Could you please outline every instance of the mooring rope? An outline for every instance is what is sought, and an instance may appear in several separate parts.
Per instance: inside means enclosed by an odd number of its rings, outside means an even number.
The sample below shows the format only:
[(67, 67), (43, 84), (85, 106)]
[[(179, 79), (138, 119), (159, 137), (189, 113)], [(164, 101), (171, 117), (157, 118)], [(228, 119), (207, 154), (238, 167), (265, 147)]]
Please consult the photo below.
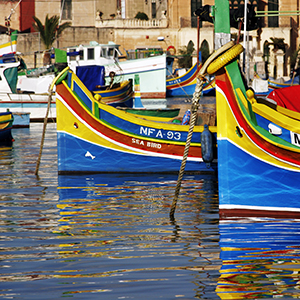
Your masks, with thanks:
[[(217, 50), (206, 60), (204, 64), (201, 68), (198, 75), (195, 90), (193, 97), (191, 109), (191, 117), (190, 126), (185, 147), (183, 157), (175, 191), (175, 193), (171, 207), (170, 214), (170, 220), (174, 222), (174, 215), (178, 199), (178, 197), (184, 172), (191, 141), (192, 136), (197, 116), (197, 112), (199, 105), (200, 98), (203, 87), (206, 72), (212, 75), (218, 69), (225, 65), (229, 61), (239, 54), (237, 50), (234, 56), (230, 53), (226, 54), (225, 59), (220, 58), (220, 62), (214, 60), (224, 52), (229, 49), (232, 48), (235, 44), (232, 40)], [(208, 67), (212, 62), (213, 68), (209, 68), (212, 70), (207, 72)]]
[(44, 120), (43, 126), (42, 137), (41, 142), (40, 149), (37, 162), (35, 171), (35, 175), (38, 175), (39, 168), (42, 154), (45, 137), (47, 123), (48, 121), (48, 116), (50, 109), (52, 98), (52, 90), (49, 86), (48, 97), (48, 103), (46, 113)]
[(199, 102), (203, 86), (205, 80), (204, 77), (200, 76), (197, 78), (197, 82), (194, 94), (193, 95), (193, 100), (191, 108), (191, 114), (190, 125), (188, 134), (184, 151), (183, 157), (179, 174), (175, 191), (175, 195), (172, 204), (170, 212), (170, 218), (173, 222), (174, 218), (174, 215), (177, 203), (181, 185), (182, 179), (183, 177), (186, 164), (190, 146), (191, 141), (194, 128), (197, 118), (197, 113), (199, 106)]
[(41, 142), (40, 149), (37, 162), (36, 165), (35, 174), (37, 177), (38, 173), (41, 159), (43, 149), (46, 131), (46, 128), (48, 120), (48, 115), (50, 110), (52, 98), (52, 94), (53, 92), (54, 86), (58, 81), (59, 79), (64, 78), (61, 76), (65, 74), (65, 72), (70, 68), (68, 67), (67, 67), (61, 71), (53, 80), (49, 87), (48, 92), (48, 101), (46, 113), (44, 120), (43, 127), (42, 137)]

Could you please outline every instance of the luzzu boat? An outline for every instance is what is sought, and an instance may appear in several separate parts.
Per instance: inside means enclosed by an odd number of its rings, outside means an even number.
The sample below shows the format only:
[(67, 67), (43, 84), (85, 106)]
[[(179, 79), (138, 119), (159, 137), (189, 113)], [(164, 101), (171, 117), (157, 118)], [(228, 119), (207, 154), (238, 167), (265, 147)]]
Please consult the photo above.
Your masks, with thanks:
[(264, 97), (268, 96), (271, 92), (280, 89), (292, 86), (298, 86), (299, 84), (299, 80), (298, 76), (293, 80), (294, 79), (290, 79), (286, 81), (285, 81), (281, 78), (275, 80), (269, 79), (261, 79), (256, 73), (255, 76), (252, 82), (252, 88), (254, 89), (256, 96), (260, 97)]
[(0, 146), (9, 146), (11, 145), (13, 140), (12, 136), (11, 131), (13, 124), (13, 114), (10, 112), (3, 112), (1, 113), (0, 114)]
[(131, 79), (122, 81), (118, 83), (114, 83), (114, 73), (111, 77), (111, 83), (107, 85), (105, 83), (105, 70), (104, 66), (91, 65), (89, 66), (81, 66), (76, 68), (76, 73), (78, 77), (87, 88), (92, 91), (96, 99), (100, 100), (105, 103), (114, 106), (133, 108), (133, 84)]
[(268, 79), (268, 83), (269, 87), (275, 89), (284, 88), (296, 85), (299, 85), (299, 79), (298, 77), (293, 80), (294, 79), (290, 79), (286, 81), (280, 80), (279, 79), (277, 80)]
[[(188, 125), (175, 124), (164, 118), (147, 119), (147, 116), (138, 116), (116, 108), (97, 100), (72, 70), (65, 70), (57, 76), (56, 87), (57, 128), (58, 154), (58, 174), (75, 173), (87, 173), (124, 172), (139, 173), (178, 173), (180, 168), (189, 129)], [(186, 165), (186, 172), (215, 171), (216, 161), (212, 161), (209, 168), (202, 162), (201, 135), (204, 129), (204, 124), (195, 126)], [(216, 159), (216, 145), (211, 144), (211, 149)], [(215, 134), (216, 126), (209, 126), (211, 135)], [(202, 122), (200, 117), (198, 123)]]
[[(300, 172), (300, 112), (281, 107), (278, 103), (256, 98), (252, 90), (247, 88), (244, 83), (237, 60), (234, 60), (216, 72), (216, 99), (217, 115), (218, 173), (219, 195), (219, 207), (220, 215), (224, 217), (232, 215), (267, 216), (283, 217), (300, 216), (300, 202), (298, 194), (299, 190)], [(229, 2), (222, 0), (216, 0), (214, 9), (215, 29), (215, 44), (220, 45), (230, 42)], [(230, 52), (242, 45), (235, 45), (229, 52), (221, 55), (230, 55)]]
[[(191, 96), (193, 95), (197, 81), (197, 75), (201, 67), (200, 65), (197, 69), (197, 67), (198, 63), (196, 62), (187, 72), (182, 75), (169, 78), (166, 81), (166, 93), (167, 97), (172, 97)], [(202, 90), (203, 95), (214, 95), (215, 91), (215, 84), (214, 80), (213, 80), (204, 85), (203, 92)]]

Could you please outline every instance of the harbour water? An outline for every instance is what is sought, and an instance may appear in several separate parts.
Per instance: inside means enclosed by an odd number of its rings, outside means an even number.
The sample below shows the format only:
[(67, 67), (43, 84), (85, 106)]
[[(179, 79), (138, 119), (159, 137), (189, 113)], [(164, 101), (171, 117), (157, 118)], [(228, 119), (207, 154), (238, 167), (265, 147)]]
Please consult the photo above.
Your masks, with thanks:
[(175, 215), (175, 221), (170, 221), (169, 216), (177, 179), (177, 175), (87, 175), (75, 176), (57, 175), (56, 124), (48, 124), (42, 158), (38, 177), (34, 174), (40, 146), (43, 124), (32, 123), (28, 129), (13, 129), (14, 144), (12, 149), (0, 149), (0, 216), (0, 299), (58, 299), (67, 297), (77, 299), (242, 299), (278, 298), (285, 299), (299, 298), (300, 280), (300, 224), (299, 220), (243, 219), (220, 220), (218, 212), (218, 195), (217, 178), (214, 174), (190, 175), (184, 177)]

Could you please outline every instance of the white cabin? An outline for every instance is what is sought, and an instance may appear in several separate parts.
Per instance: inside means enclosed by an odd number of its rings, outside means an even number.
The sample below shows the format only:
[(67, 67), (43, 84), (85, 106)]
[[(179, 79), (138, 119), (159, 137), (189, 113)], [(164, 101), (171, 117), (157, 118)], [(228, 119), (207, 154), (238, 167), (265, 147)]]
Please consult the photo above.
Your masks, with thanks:
[(75, 71), (75, 66), (90, 65), (105, 65), (119, 62), (119, 58), (125, 58), (119, 49), (120, 45), (110, 42), (107, 44), (99, 44), (94, 41), (89, 43), (89, 45), (81, 45), (67, 48), (67, 54), (68, 52), (67, 61), (71, 69)]

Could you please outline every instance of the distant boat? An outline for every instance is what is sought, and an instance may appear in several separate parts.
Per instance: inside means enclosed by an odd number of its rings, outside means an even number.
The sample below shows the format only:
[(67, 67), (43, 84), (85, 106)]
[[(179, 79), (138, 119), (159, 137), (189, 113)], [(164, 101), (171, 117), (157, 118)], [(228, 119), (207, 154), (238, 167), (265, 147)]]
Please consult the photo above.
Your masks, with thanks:
[[(1, 51), (0, 62), (0, 112), (5, 112), (8, 110), (14, 113), (20, 113), (31, 112), (30, 117), (34, 120), (43, 120), (46, 113), (47, 106), (49, 97), (47, 91), (41, 94), (33, 92), (24, 93), (22, 94), (17, 90), (18, 74), (18, 69), (22, 61), (16, 53), (17, 35), (13, 33), (12, 36), (11, 42), (1, 45), (0, 46)], [(51, 100), (50, 117), (56, 119), (54, 98)], [(51, 79), (49, 85), (51, 83), (53, 79)]]
[(272, 79), (268, 79), (268, 84), (270, 88), (278, 89), (279, 88), (283, 88), (295, 85), (299, 85), (299, 76), (298, 76), (293, 80), (294, 79), (284, 80), (283, 78), (275, 79), (277, 80)]
[(7, 42), (0, 45), (0, 56), (6, 54), (14, 54), (16, 53), (17, 41), (17, 31), (15, 31), (11, 33), (10, 37), (10, 41)]
[[(97, 101), (92, 94), (79, 80), (72, 70), (69, 70), (65, 79), (58, 82), (56, 87), (58, 159), (58, 174), (73, 173), (103, 173), (107, 172), (118, 173), (130, 172), (135, 173), (179, 173), (189, 127), (188, 125), (182, 125), (164, 121), (162, 122), (149, 120), (146, 116), (140, 117)], [(216, 161), (211, 161), (210, 168), (203, 162), (201, 148), (201, 135), (204, 130), (204, 124), (195, 126), (185, 170), (186, 172), (215, 171)], [(209, 126), (211, 141), (213, 141), (216, 130), (216, 126)], [(216, 154), (216, 145), (212, 142), (210, 146), (211, 154)], [(74, 84), (75, 80), (79, 84)]]
[[(131, 79), (116, 83), (114, 83), (114, 79), (115, 75), (112, 71), (111, 76), (111, 80), (110, 84), (106, 85), (104, 75), (105, 77), (105, 70), (104, 66), (92, 65), (87, 66), (80, 66), (76, 68), (76, 72), (77, 76), (80, 80), (94, 95), (94, 97), (103, 102), (112, 106), (127, 107), (132, 108), (134, 104), (133, 101), (133, 97), (134, 93), (133, 88), (133, 83)], [(75, 78), (73, 83), (77, 83), (76, 78)]]
[(282, 79), (284, 78), (272, 79), (263, 79), (256, 74), (253, 80), (252, 81), (252, 87), (256, 95), (256, 96), (260, 96), (264, 97), (270, 94), (274, 89), (278, 89), (296, 85), (299, 85), (299, 80), (297, 76), (294, 81), (293, 79), (286, 80)]
[(76, 66), (100, 65), (105, 67), (105, 76), (107, 83), (110, 81), (109, 74), (113, 71), (116, 75), (116, 81), (126, 80), (130, 79), (134, 80), (134, 75), (139, 75), (140, 81), (140, 94), (142, 99), (166, 98), (166, 71), (167, 67), (165, 54), (135, 59), (126, 59), (119, 49), (120, 45), (110, 42), (107, 44), (99, 44), (96, 42), (90, 42), (89, 45), (83, 45), (67, 48), (67, 62), (69, 67), (76, 73)]
[[(49, 99), (50, 101), (50, 111), (48, 117), (49, 120), (56, 121), (56, 109), (54, 93), (49, 94), (40, 94), (33, 92), (22, 93), (17, 90), (18, 67), (20, 63), (18, 56), (11, 54), (0, 56), (0, 75), (2, 79), (0, 82), (0, 111), (4, 112), (8, 110), (18, 114), (30, 113), (30, 120), (36, 122), (43, 121), (46, 115)], [(78, 67), (78, 71), (83, 80), (88, 81), (95, 84), (94, 93), (106, 103), (112, 105), (131, 107), (133, 106), (133, 84), (131, 80), (128, 80), (106, 86), (101, 74), (104, 74), (104, 67), (98, 66), (88, 66), (86, 67)], [(50, 78), (51, 82), (47, 81), (48, 89), (53, 80), (54, 76), (51, 75), (47, 80)], [(35, 77), (37, 82), (39, 77)], [(43, 80), (39, 83), (43, 84)], [(95, 85), (99, 85), (98, 89)]]
[[(197, 75), (202, 65), (197, 66), (197, 61), (190, 69), (182, 74), (178, 75), (169, 75), (166, 81), (166, 93), (167, 97), (173, 97), (192, 96), (195, 90), (197, 79)], [(212, 81), (206, 83), (202, 91), (203, 95), (215, 95), (215, 84), (214, 80), (210, 80)]]
[(11, 132), (11, 131), (13, 124), (13, 114), (10, 112), (3, 112), (1, 113), (0, 114), (0, 146), (9, 146), (12, 144), (13, 138)]

